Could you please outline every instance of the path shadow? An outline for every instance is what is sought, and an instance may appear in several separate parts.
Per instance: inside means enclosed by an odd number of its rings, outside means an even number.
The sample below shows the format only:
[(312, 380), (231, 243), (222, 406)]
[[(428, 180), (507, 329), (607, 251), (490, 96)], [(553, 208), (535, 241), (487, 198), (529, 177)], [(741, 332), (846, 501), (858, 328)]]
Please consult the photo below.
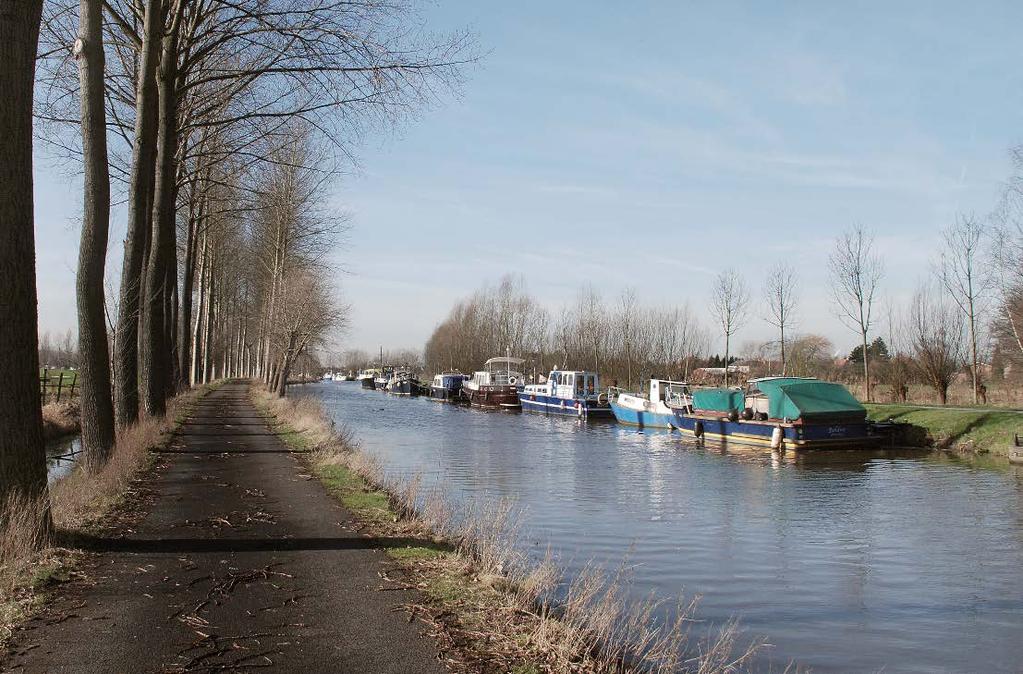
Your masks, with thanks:
[(163, 553), (168, 554), (232, 552), (337, 551), (418, 547), (443, 552), (451, 551), (452, 547), (431, 540), (408, 537), (323, 537), (289, 538), (183, 538), (161, 539), (109, 538), (73, 532), (58, 532), (57, 536), (61, 546), (94, 552)]

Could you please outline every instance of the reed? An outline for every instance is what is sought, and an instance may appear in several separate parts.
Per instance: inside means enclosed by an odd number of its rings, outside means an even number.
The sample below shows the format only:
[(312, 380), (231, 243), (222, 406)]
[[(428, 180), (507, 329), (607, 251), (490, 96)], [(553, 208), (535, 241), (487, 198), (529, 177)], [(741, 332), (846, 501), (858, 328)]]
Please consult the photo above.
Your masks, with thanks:
[[(310, 399), (279, 399), (254, 389), (256, 404), (272, 416), (275, 429), (295, 447), (306, 451), (312, 471), (330, 484), (345, 485), (335, 492), (372, 533), (383, 535), (415, 535), (443, 544), (440, 551), (391, 553), (404, 565), (411, 586), (422, 588), (433, 605), (409, 609), (432, 625), (449, 660), (485, 671), (590, 672), (691, 672), (701, 674), (745, 671), (764, 642), (743, 640), (737, 619), (705, 632), (702, 638), (695, 637), (697, 599), (682, 600), (672, 607), (652, 596), (638, 602), (631, 598), (629, 567), (624, 563), (611, 572), (591, 562), (571, 579), (560, 569), (549, 549), (541, 559), (530, 558), (521, 542), (523, 512), (511, 500), (481, 500), (459, 506), (439, 488), (425, 488), (419, 475), (400, 480), (388, 474), (379, 460), (363, 451), (351, 428), (330, 422), (317, 401)], [(380, 493), (388, 506), (387, 518), (359, 507), (367, 500), (346, 498), (347, 491)], [(350, 472), (343, 480), (336, 477), (338, 469)]]

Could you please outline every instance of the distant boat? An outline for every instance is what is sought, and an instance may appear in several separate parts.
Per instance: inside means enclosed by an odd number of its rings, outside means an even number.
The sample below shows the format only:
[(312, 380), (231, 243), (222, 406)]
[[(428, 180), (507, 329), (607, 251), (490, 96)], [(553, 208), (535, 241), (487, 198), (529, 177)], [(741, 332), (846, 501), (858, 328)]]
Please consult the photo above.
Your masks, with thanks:
[(610, 405), (617, 422), (644, 428), (657, 428), (672, 429), (677, 428), (680, 423), (677, 418), (678, 411), (688, 409), (691, 403), (691, 396), (689, 385), (685, 382), (668, 380), (650, 379), (647, 394), (626, 393), (616, 389), (610, 389)]
[(325, 381), (331, 380), (334, 376), (332, 372), (328, 371), (322, 375), (321, 379)]
[(364, 369), (357, 375), (357, 379), (363, 388), (371, 389), (375, 388), (375, 378), (379, 372), (377, 369)]
[(524, 378), (519, 369), (525, 361), (519, 358), (505, 357), (498, 357), (487, 360), (483, 370), (477, 371), (463, 383), (462, 389), (471, 406), (488, 409), (516, 411), (521, 409), (519, 391), (524, 384)]
[(374, 388), (381, 391), (386, 390), (388, 384), (394, 372), (394, 366), (383, 366), (378, 370), (374, 380)]
[(419, 395), (419, 387), (417, 382), (409, 369), (403, 367), (401, 368), (396, 368), (389, 379), (386, 388), (387, 392), (397, 395)]
[(468, 377), (468, 375), (456, 372), (445, 372), (435, 376), (430, 387), (430, 395), (432, 399), (454, 402), (462, 399), (462, 390), (463, 384)]
[(348, 381), (349, 379), (348, 374), (339, 373), (333, 374), (333, 380), (339, 382)]
[(675, 412), (675, 427), (686, 434), (722, 442), (795, 450), (844, 448), (872, 448), (888, 437), (886, 428), (868, 420), (866, 410), (843, 385), (810, 378), (784, 377), (766, 377), (749, 381), (743, 389), (710, 388), (694, 390), (690, 408)]
[(582, 418), (597, 417), (611, 418), (613, 414), (606, 393), (601, 392), (598, 373), (585, 371), (566, 371), (552, 370), (546, 383), (526, 385), (519, 395), (523, 411), (561, 415), (574, 416)]

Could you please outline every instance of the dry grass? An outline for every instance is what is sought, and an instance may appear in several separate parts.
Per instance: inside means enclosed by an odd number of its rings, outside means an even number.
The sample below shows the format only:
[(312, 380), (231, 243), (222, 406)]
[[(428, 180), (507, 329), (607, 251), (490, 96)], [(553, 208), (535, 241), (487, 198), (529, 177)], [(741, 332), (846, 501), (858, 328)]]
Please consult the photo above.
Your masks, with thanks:
[(128, 493), (133, 480), (152, 463), (152, 449), (164, 446), (196, 400), (210, 391), (209, 387), (200, 387), (179, 395), (168, 402), (167, 413), (163, 418), (147, 419), (120, 432), (108, 462), (98, 471), (89, 472), (80, 467), (52, 485), (50, 491), (54, 523), (57, 528), (65, 530), (77, 530), (91, 525), (108, 513)]
[(335, 427), (315, 399), (279, 399), (258, 390), (252, 391), (258, 407), (273, 415), (273, 426), (293, 447), (307, 451), (311, 469), (359, 520), (364, 532), (380, 536), (416, 536), (436, 545), (389, 551), (404, 573), (406, 586), (421, 590), (429, 602), (408, 609), (431, 626), (448, 664), (456, 669), (487, 672), (691, 672), (701, 674), (745, 671), (762, 642), (744, 645), (736, 620), (705, 632), (709, 637), (694, 638), (696, 600), (684, 601), (671, 607), (653, 597), (643, 601), (630, 600), (630, 578), (626, 564), (610, 572), (592, 563), (573, 578), (565, 578), (549, 552), (539, 561), (530, 559), (518, 544), (522, 514), (510, 501), (482, 501), (456, 509), (440, 490), (423, 488), (421, 479), (395, 480), (388, 477), (379, 461), (362, 451), (350, 429)]
[(44, 438), (50, 440), (80, 432), (80, 413), (78, 401), (64, 401), (46, 404), (42, 408)]
[[(46, 533), (37, 525), (43, 509), (49, 507), (55, 528), (72, 532), (95, 525), (123, 500), (142, 471), (150, 465), (153, 455), (150, 450), (164, 445), (196, 400), (209, 391), (211, 387), (201, 387), (185, 393), (168, 402), (168, 413), (163, 419), (147, 419), (120, 433), (109, 461), (98, 471), (88, 472), (80, 465), (68, 475), (50, 485), (49, 498), (30, 502), (20, 498), (9, 502), (0, 512), (0, 528), (4, 533), (0, 546), (0, 647), (10, 637), (14, 625), (25, 619), (45, 598), (49, 587), (57, 581), (72, 576), (78, 553), (64, 548), (47, 547)], [(45, 409), (53, 410), (58, 405), (47, 405)]]

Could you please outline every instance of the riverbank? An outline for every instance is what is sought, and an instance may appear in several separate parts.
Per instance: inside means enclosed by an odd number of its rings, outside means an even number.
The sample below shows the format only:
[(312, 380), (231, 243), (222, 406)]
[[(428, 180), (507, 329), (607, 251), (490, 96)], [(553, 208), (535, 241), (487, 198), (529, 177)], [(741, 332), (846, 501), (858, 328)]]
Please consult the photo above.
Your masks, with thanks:
[(882, 404), (866, 404), (869, 418), (878, 421), (891, 420), (911, 425), (904, 442), (909, 446), (924, 447), (967, 453), (1007, 455), (1015, 433), (1023, 434), (1023, 413), (1013, 410), (955, 408), (953, 409), (925, 406)]
[(304, 452), (309, 471), (359, 520), (362, 533), (377, 537), (414, 537), (430, 544), (388, 549), (395, 566), (387, 574), (423, 591), (424, 602), (406, 609), (430, 625), (448, 665), (460, 671), (541, 672), (699, 671), (704, 672), (743, 671), (756, 648), (738, 649), (736, 622), (725, 624), (711, 640), (697, 644), (688, 641), (696, 602), (678, 605), (670, 621), (655, 620), (656, 601), (633, 603), (626, 599), (628, 581), (625, 566), (609, 572), (590, 564), (576, 579), (564, 578), (549, 554), (543, 561), (531, 561), (517, 548), (518, 519), (514, 505), (504, 501), (479, 504), (472, 512), (454, 512), (442, 494), (422, 491), (419, 480), (395, 481), (387, 478), (380, 464), (361, 450), (351, 433), (330, 423), (318, 402), (309, 398), (279, 399), (254, 388), (254, 398), (280, 436), (292, 447)]
[[(32, 549), (33, 541), (24, 539), (15, 521), (0, 547), (0, 649), (4, 648), (17, 627), (45, 605), (54, 590), (62, 583), (81, 576), (78, 566), (82, 559), (82, 552), (62, 545), (67, 537), (97, 531), (118, 518), (120, 508), (133, 490), (136, 480), (152, 465), (156, 451), (165, 446), (194, 405), (216, 385), (197, 388), (179, 395), (168, 402), (167, 414), (162, 418), (145, 420), (119, 434), (110, 460), (97, 474), (88, 475), (79, 467), (50, 485), (50, 507), (55, 529), (58, 533), (51, 546), (38, 550)], [(74, 418), (75, 428), (61, 434), (77, 432), (77, 415), (63, 418)]]
[(77, 401), (66, 401), (49, 403), (42, 407), (43, 427), (44, 438), (47, 442), (71, 435), (77, 434), (81, 432), (80, 419), (80, 409)]

